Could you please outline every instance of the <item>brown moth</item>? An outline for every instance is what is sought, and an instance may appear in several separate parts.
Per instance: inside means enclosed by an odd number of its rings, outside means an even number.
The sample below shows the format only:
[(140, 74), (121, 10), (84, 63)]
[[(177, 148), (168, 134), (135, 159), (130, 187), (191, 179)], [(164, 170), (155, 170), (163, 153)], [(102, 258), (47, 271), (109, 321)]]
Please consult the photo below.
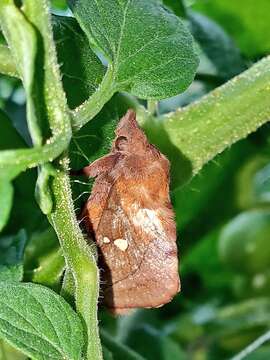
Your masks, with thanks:
[(81, 214), (86, 229), (95, 239), (99, 250), (101, 271), (103, 302), (110, 310), (116, 314), (124, 313), (133, 308), (145, 308), (158, 307), (170, 301), (180, 289), (176, 240), (176, 229), (173, 212), (169, 195), (169, 161), (161, 154), (157, 148), (149, 143), (144, 133), (138, 126), (135, 113), (130, 109), (119, 123), (115, 132), (116, 136), (109, 154), (95, 161), (83, 169), (83, 173), (90, 177), (96, 177), (91, 194)]

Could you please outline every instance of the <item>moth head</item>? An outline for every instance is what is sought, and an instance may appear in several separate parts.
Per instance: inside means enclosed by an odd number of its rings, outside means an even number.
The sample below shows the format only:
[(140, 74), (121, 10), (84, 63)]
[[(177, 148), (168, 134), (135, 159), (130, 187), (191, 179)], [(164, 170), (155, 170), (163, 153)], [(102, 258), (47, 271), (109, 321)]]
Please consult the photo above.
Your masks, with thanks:
[(113, 144), (113, 150), (117, 151), (130, 152), (137, 152), (144, 149), (147, 144), (147, 139), (145, 135), (138, 125), (136, 118), (136, 114), (133, 110), (129, 110), (126, 114), (120, 121), (115, 132), (116, 138)]

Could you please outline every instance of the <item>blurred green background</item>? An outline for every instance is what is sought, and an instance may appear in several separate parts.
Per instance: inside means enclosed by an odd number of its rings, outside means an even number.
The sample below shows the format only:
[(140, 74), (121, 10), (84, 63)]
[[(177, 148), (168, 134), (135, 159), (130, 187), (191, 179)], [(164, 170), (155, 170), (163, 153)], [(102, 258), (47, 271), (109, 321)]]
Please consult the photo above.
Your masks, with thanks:
[[(171, 194), (177, 220), (182, 292), (169, 304), (160, 309), (135, 311), (127, 316), (115, 318), (101, 308), (100, 313), (100, 326), (110, 332), (118, 342), (129, 346), (146, 359), (153, 360), (216, 360), (229, 359), (270, 329), (270, 125), (267, 124), (246, 139), (239, 142), (213, 160), (190, 182)], [(270, 0), (189, 0), (184, 7), (180, 0), (165, 0), (164, 4), (187, 22), (198, 44), (201, 62), (195, 81), (184, 94), (159, 102), (159, 112), (163, 114), (192, 102), (239, 73), (270, 52)], [(15, 200), (9, 222), (4, 231), (0, 246), (2, 255), (7, 242), (23, 228), (26, 232), (28, 240), (25, 257), (25, 279), (42, 283), (58, 290), (62, 264), (57, 255), (57, 241), (53, 232), (36, 204), (34, 193), (36, 174), (34, 169), (19, 176), (15, 181)], [(20, 81), (0, 75), (0, 108), (8, 114), (19, 134), (18, 144), (30, 143), (25, 123), (25, 97)], [(116, 122), (123, 100), (116, 97), (104, 109), (101, 116), (112, 117)], [(249, 360), (270, 360), (270, 344), (267, 343), (245, 358)], [(0, 343), (0, 359), (22, 359), (26, 358)], [(56, 0), (52, 2), (53, 11), (58, 14), (69, 14), (64, 0)], [(85, 184), (79, 187), (75, 184), (75, 191), (79, 194), (90, 190)], [(112, 112), (112, 102), (116, 103), (117, 112)], [(40, 266), (51, 271), (39, 273)], [(6, 123), (6, 135), (11, 124)], [(87, 198), (87, 192), (79, 200)]]

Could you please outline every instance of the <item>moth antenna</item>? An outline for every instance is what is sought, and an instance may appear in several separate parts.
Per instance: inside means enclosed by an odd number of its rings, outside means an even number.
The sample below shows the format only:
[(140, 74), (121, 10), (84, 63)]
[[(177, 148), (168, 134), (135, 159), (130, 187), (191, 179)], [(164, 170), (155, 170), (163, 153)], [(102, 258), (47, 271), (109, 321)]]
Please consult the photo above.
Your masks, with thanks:
[(84, 182), (83, 182), (79, 180), (75, 179), (77, 180), (71, 180), (71, 182), (75, 183), (79, 183), (79, 184), (88, 186), (91, 184)]
[(90, 162), (90, 160), (84, 152), (78, 143), (75, 138), (73, 138), (73, 142), (74, 142), (78, 150), (81, 154), (81, 156), (85, 158), (89, 164)]
[(81, 225), (81, 224), (87, 217), (87, 215), (85, 216), (77, 222), (79, 223), (77, 224)]
[(79, 200), (82, 196), (86, 194), (90, 194), (92, 192), (88, 191), (85, 191), (81, 193), (78, 197), (73, 200), (75, 202)]

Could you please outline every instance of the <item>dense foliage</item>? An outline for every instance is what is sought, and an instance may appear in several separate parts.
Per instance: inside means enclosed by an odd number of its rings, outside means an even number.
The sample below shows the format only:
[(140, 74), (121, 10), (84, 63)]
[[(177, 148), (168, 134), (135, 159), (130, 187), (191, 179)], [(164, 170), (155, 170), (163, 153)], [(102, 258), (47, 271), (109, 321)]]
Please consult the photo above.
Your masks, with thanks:
[[(0, 360), (44, 359), (169, 360), (217, 360), (228, 359), (269, 360), (270, 354), (270, 286), (270, 129), (267, 123), (270, 117), (270, 41), (270, 0), (253, 1), (215, 0), (21, 0), (0, 0), (0, 296)], [(182, 291), (170, 304), (158, 309), (141, 309), (116, 319), (99, 305), (99, 271), (97, 267), (95, 245), (87, 245), (76, 217), (90, 193), (91, 185), (82, 177), (69, 177), (69, 168), (78, 169), (108, 152), (117, 122), (128, 108), (134, 108), (149, 140), (158, 146), (171, 162), (171, 193), (177, 223)]]

